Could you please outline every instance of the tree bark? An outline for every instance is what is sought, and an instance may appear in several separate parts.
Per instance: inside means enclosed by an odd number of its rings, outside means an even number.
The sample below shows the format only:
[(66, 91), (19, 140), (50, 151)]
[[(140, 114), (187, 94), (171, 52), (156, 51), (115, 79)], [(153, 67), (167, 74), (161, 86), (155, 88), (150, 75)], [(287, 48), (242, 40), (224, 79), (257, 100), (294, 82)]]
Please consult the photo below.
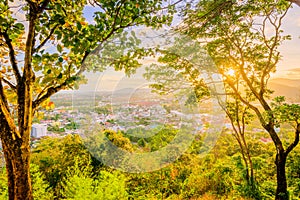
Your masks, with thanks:
[[(283, 146), (282, 142), (277, 134), (274, 129), (274, 123), (269, 123), (268, 125), (264, 127), (268, 132), (272, 139), (277, 151), (276, 156), (275, 162), (276, 166), (276, 171), (277, 185), (275, 197), (275, 200), (289, 200), (289, 197), (287, 189), (286, 170), (286, 160), (289, 153), (290, 152), (286, 152)], [(297, 145), (296, 143), (295, 146)]]
[(288, 192), (287, 189), (287, 184), (285, 168), (286, 164), (286, 160), (287, 156), (285, 153), (285, 152), (278, 151), (276, 155), (276, 159), (275, 161), (277, 173), (277, 184), (276, 195), (275, 199), (278, 200), (288, 200), (289, 198)]
[(12, 133), (8, 128), (8, 126), (4, 126), (8, 123), (0, 117), (1, 119), (0, 123), (2, 124), (0, 129), (1, 133), (3, 151), (5, 159), (7, 176), (8, 180), (8, 184), (9, 200), (32, 200), (33, 198), (31, 185), (30, 170), (30, 148), (29, 141), (18, 138), (14, 139), (11, 137)]

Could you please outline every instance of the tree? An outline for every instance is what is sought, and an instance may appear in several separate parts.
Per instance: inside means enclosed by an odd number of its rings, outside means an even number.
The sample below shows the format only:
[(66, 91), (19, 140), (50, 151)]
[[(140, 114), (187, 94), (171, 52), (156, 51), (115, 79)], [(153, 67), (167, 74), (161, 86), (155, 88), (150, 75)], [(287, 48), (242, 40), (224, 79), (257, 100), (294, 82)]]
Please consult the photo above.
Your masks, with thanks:
[[(53, 199), (54, 197), (53, 193), (49, 187), (49, 186), (45, 180), (45, 178), (44, 174), (40, 173), (38, 166), (33, 164), (30, 169), (32, 182), (33, 192), (33, 197), (36, 199), (46, 200), (49, 199)], [(5, 168), (1, 168), (0, 179), (1, 179), (0, 190), (0, 198), (3, 199), (7, 199), (8, 197), (8, 191), (6, 177), (6, 173)]]
[(247, 123), (248, 125), (252, 119), (253, 121), (253, 116), (249, 107), (242, 104), (242, 102), (238, 99), (234, 99), (228, 100), (231, 98), (227, 97), (226, 101), (226, 107), (223, 108), (226, 113), (226, 115), (229, 119), (233, 129), (233, 135), (237, 142), (242, 156), (243, 162), (244, 160), (245, 179), (252, 190), (250, 195), (255, 198), (255, 194), (256, 196), (258, 192), (256, 185), (252, 158), (248, 144), (246, 138), (246, 133)]
[[(269, 100), (271, 92), (268, 88), (268, 83), (271, 73), (275, 73), (277, 64), (280, 58), (280, 53), (278, 48), (282, 42), (290, 37), (283, 34), (282, 26), (283, 20), (291, 5), (291, 3), (282, 0), (274, 1), (243, 1), (239, 2), (225, 1), (200, 1), (194, 10), (190, 10), (185, 13), (186, 18), (185, 25), (179, 29), (193, 37), (204, 40), (206, 48), (218, 68), (224, 79), (224, 83), (232, 90), (232, 96), (240, 101), (254, 112), (258, 118), (262, 126), (269, 134), (276, 148), (276, 157), (275, 161), (277, 173), (277, 180), (276, 199), (288, 199), (287, 183), (285, 170), (287, 157), (292, 150), (296, 147), (299, 142), (300, 125), (298, 116), (299, 106), (283, 103), (272, 106)], [(279, 126), (284, 122), (288, 122), (292, 124), (295, 130), (294, 137), (288, 140), (285, 146), (283, 140), (274, 129)], [(244, 88), (244, 92), (240, 92), (235, 84), (238, 80)], [(235, 72), (236, 76), (230, 76), (226, 73), (231, 70)], [(253, 99), (248, 99), (249, 95), (253, 95)]]
[[(0, 135), (6, 162), (6, 167), (8, 178), (9, 199), (32, 199), (32, 192), (29, 169), (30, 161), (30, 135), (32, 119), (38, 108), (45, 105), (45, 101), (60, 90), (73, 88), (84, 82), (83, 71), (101, 70), (94, 65), (88, 66), (83, 64), (89, 54), (100, 44), (108, 40), (116, 33), (121, 33), (128, 27), (140, 25), (159, 26), (163, 23), (170, 23), (174, 6), (167, 5), (161, 0), (148, 1), (136, 0), (131, 1), (121, 0), (104, 0), (90, 1), (82, 0), (54, 1), (46, 0), (18, 2), (3, 0), (0, 4), (0, 46), (1, 50), (0, 61), (1, 72), (0, 77)], [(127, 62), (135, 58), (128, 56), (112, 63), (119, 70), (129, 66), (133, 62)], [(91, 6), (96, 9), (91, 23), (83, 16), (83, 11), (86, 6)], [(174, 4), (181, 2), (177, 0)]]
[[(232, 133), (236, 140), (240, 148), (241, 155), (244, 162), (245, 180), (250, 187), (258, 192), (255, 186), (254, 170), (250, 151), (245, 137), (246, 131), (246, 127), (253, 117), (250, 108), (242, 103), (239, 99), (228, 96), (224, 98), (225, 94), (229, 94), (233, 92), (230, 87), (226, 86), (221, 89), (214, 89), (214, 87), (218, 87), (218, 83), (212, 77), (216, 70), (212, 61), (198, 42), (194, 41), (194, 45), (198, 45), (200, 47), (196, 47), (192, 45), (186, 45), (186, 39), (178, 38), (172, 47), (162, 52), (159, 60), (160, 64), (153, 64), (149, 67), (144, 75), (147, 78), (155, 82), (151, 85), (155, 91), (161, 94), (167, 93), (171, 93), (175, 94), (180, 92), (181, 87), (187, 84), (191, 85), (193, 92), (188, 94), (186, 103), (191, 105), (198, 104), (202, 105), (208, 102), (209, 97), (217, 99), (218, 104), (229, 119), (233, 129)], [(242, 85), (238, 79), (234, 83), (238, 91), (243, 91), (243, 83)], [(247, 98), (250, 102), (253, 101), (253, 95), (249, 94)], [(189, 57), (197, 58), (197, 62), (192, 59), (185, 59)], [(219, 97), (215, 94), (226, 93)], [(203, 74), (206, 74), (206, 80), (202, 78)], [(180, 55), (189, 54), (185, 58)], [(256, 195), (252, 190), (251, 195)]]
[(91, 200), (104, 199), (112, 200), (117, 199), (129, 199), (126, 191), (125, 183), (126, 179), (124, 175), (116, 171), (111, 172), (105, 171), (101, 171), (98, 176), (94, 177), (93, 176), (92, 170), (90, 165), (86, 165), (80, 166), (80, 162), (78, 158), (77, 158), (74, 166), (68, 168), (62, 184), (62, 188), (61, 192), (64, 199), (71, 199), (75, 200), (88, 199), (86, 200), (93, 199)]
[(56, 197), (59, 197), (59, 191), (61, 188), (60, 184), (62, 180), (66, 173), (66, 169), (71, 166), (75, 165), (74, 157), (80, 157), (80, 165), (88, 165), (91, 159), (91, 157), (89, 153), (86, 149), (82, 141), (82, 138), (78, 135), (68, 135), (62, 138), (53, 138), (47, 137), (40, 140), (32, 151), (31, 156), (31, 164), (38, 165), (39, 167), (39, 171), (44, 175), (46, 180), (51, 188), (54, 192)]

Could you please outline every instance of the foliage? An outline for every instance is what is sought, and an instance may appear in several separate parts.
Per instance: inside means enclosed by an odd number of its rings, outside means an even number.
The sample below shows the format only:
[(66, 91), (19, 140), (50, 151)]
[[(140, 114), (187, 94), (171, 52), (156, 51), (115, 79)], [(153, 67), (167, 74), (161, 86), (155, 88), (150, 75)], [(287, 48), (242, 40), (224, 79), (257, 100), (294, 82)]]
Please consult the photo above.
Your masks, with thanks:
[[(45, 178), (44, 174), (41, 173), (38, 166), (34, 164), (32, 164), (31, 167), (31, 175), (33, 187), (33, 195), (35, 199), (39, 199), (44, 200), (54, 199), (54, 195), (53, 192), (49, 186), (48, 182), (45, 179)], [(1, 200), (8, 199), (7, 181), (6, 177), (6, 173), (5, 168), (1, 168), (0, 180), (0, 198)]]
[[(263, 143), (260, 138), (269, 136), (265, 133), (257, 133), (247, 136), (250, 151), (253, 156), (254, 170), (257, 175), (255, 181), (257, 189), (254, 190), (245, 183), (245, 169), (243, 164), (241, 164), (241, 154), (232, 134), (227, 131), (222, 134), (211, 152), (204, 156), (199, 156), (196, 150), (203, 141), (199, 137), (199, 144), (193, 144), (190, 150), (184, 154), (175, 162), (160, 170), (146, 173), (134, 174), (121, 173), (103, 166), (94, 158), (91, 159), (80, 150), (80, 142), (75, 140), (73, 142), (69, 138), (57, 139), (54, 143), (53, 138), (46, 138), (41, 141), (33, 151), (33, 164), (32, 169), (35, 169), (32, 175), (37, 177), (41, 176), (45, 184), (36, 184), (43, 186), (37, 189), (42, 192), (46, 189), (47, 193), (56, 193), (59, 200), (61, 197), (79, 199), (85, 197), (91, 199), (97, 199), (105, 194), (104, 198), (121, 199), (119, 198), (140, 199), (204, 199), (210, 197), (214, 199), (270, 199), (274, 198), (274, 191), (276, 184), (274, 180), (276, 172), (274, 168), (270, 167), (274, 162), (272, 157), (274, 149), (272, 143)], [(300, 161), (298, 147), (289, 158), (288, 172), (290, 191), (293, 192), (293, 198), (299, 198), (298, 192), (299, 186), (298, 174), (300, 172), (297, 165)], [(56, 186), (47, 187), (52, 183), (48, 181), (53, 179), (53, 174), (48, 172), (58, 170), (58, 177)], [(45, 162), (37, 162), (37, 157), (40, 161), (45, 160), (50, 161), (48, 157), (53, 157), (52, 162), (49, 162), (49, 166), (45, 168)], [(5, 173), (2, 177), (0, 183), (5, 183)], [(48, 148), (42, 148), (45, 144), (50, 144)], [(67, 157), (70, 152), (73, 157)], [(0, 195), (5, 195), (5, 192), (1, 192)], [(111, 194), (118, 195), (118, 197), (109, 195)], [(160, 140), (154, 140), (159, 144)]]
[(61, 181), (65, 174), (68, 167), (75, 164), (74, 158), (78, 157), (82, 158), (80, 164), (84, 165), (88, 165), (90, 161), (90, 155), (85, 148), (79, 135), (68, 135), (63, 138), (45, 138), (40, 141), (32, 151), (32, 163), (39, 166), (41, 173), (45, 175), (47, 181), (52, 189), (57, 193), (58, 192), (54, 190), (59, 190)]
[[(159, 57), (159, 62), (166, 64), (167, 68), (161, 65), (152, 65), (145, 77), (153, 77), (163, 70), (165, 79), (156, 79), (158, 83), (151, 86), (164, 93), (179, 88), (185, 80), (195, 89), (188, 94), (186, 103), (191, 105), (211, 93), (200, 75), (213, 61), (218, 68), (214, 72), (222, 73), (227, 91), (236, 99), (240, 99), (237, 103), (245, 112), (239, 113), (229, 101), (227, 110), (236, 123), (240, 116), (250, 119), (252, 115), (247, 109), (254, 111), (263, 127), (268, 131), (277, 148), (262, 144), (257, 138), (249, 144), (250, 153), (254, 155), (254, 167), (258, 176), (256, 182), (260, 193), (252, 191), (243, 182), (245, 168), (241, 163), (241, 156), (237, 150), (237, 146), (231, 147), (232, 137), (227, 135), (222, 138), (210, 154), (201, 159), (193, 154), (199, 151), (199, 143), (194, 143), (191, 152), (183, 155), (178, 161), (159, 171), (149, 173), (130, 175), (130, 183), (127, 189), (131, 198), (197, 198), (209, 193), (222, 198), (233, 198), (244, 197), (267, 198), (273, 197), (275, 169), (268, 169), (272, 162), (272, 152), (277, 152), (276, 165), (282, 164), (278, 158), (285, 158), (295, 148), (299, 141), (300, 124), (299, 105), (285, 103), (282, 97), (276, 98), (271, 107), (267, 100), (272, 92), (267, 86), (271, 73), (275, 72), (280, 56), (278, 49), (279, 45), (291, 37), (283, 34), (280, 24), (291, 4), (283, 0), (273, 1), (246, 1), (206, 0), (189, 7), (182, 13), (186, 21), (178, 29), (193, 38), (205, 41), (205, 47), (212, 60), (195, 44), (185, 43), (185, 38), (177, 38), (171, 50), (184, 55), (194, 51), (191, 62), (180, 58), (177, 54), (170, 54)], [(104, 63), (129, 74), (133, 73), (140, 64), (136, 59), (154, 52), (132, 48), (132, 44), (141, 43), (133, 32), (128, 31), (129, 27), (141, 25), (159, 27), (163, 24), (170, 24), (175, 10), (173, 6), (165, 6), (165, 1), (157, 0), (116, 1), (112, 0), (87, 1), (83, 0), (69, 1), (46, 1), (27, 1), (20, 5), (22, 20), (12, 12), (13, 7), (6, 1), (0, 2), (0, 60), (1, 64), (0, 81), (0, 135), (5, 147), (12, 148), (5, 151), (6, 157), (18, 162), (24, 164), (23, 172), (29, 169), (29, 148), (30, 130), (33, 114), (40, 115), (38, 107), (50, 108), (49, 97), (62, 89), (78, 88), (79, 84), (86, 82), (83, 71), (101, 71), (105, 69)], [(82, 199), (82, 195), (93, 199), (122, 199), (127, 197), (124, 175), (101, 168), (100, 174), (94, 174), (90, 161), (90, 156), (78, 135), (69, 135), (62, 139), (43, 139), (32, 152), (33, 162), (32, 168), (33, 190), (36, 198), (44, 199), (46, 190), (51, 198), (51, 192), (43, 179), (44, 175), (54, 193), (70, 199)], [(166, 145), (177, 132), (172, 129), (164, 128), (156, 135), (148, 139), (136, 141), (143, 151), (150, 147), (150, 151), (155, 151)], [(90, 145), (95, 142), (111, 141), (114, 145), (130, 152), (134, 151), (133, 144), (120, 132), (104, 131), (93, 135), (96, 141), (88, 141)], [(291, 154), (289, 162), (293, 168), (289, 168), (288, 175), (294, 178), (290, 183), (295, 192), (299, 190), (298, 156)], [(295, 130), (294, 138), (282, 142), (275, 130), (275, 126), (280, 126), (285, 123), (291, 123)], [(82, 14), (88, 3), (98, 9), (94, 12), (93, 22), (89, 22)], [(199, 59), (200, 70), (194, 68), (191, 64), (195, 58)], [(8, 195), (1, 181), (1, 195)], [(263, 108), (258, 108), (252, 103), (257, 99)], [(110, 111), (105, 108), (96, 111), (106, 114)], [(140, 124), (148, 124), (148, 119), (140, 119)], [(30, 195), (30, 183), (24, 193)], [(107, 154), (117, 160), (112, 151)], [(241, 93), (238, 84), (246, 89)], [(87, 55), (93, 51), (94, 55), (87, 59)], [(76, 128), (76, 124), (72, 123), (69, 128)], [(8, 180), (20, 184), (19, 180)], [(274, 31), (267, 34), (269, 27)], [(157, 48), (157, 53), (165, 53)], [(25, 62), (18, 62), (20, 57)], [(80, 157), (80, 162), (73, 158)], [(114, 37), (117, 33), (119, 40)], [(107, 148), (102, 145), (99, 149)], [(235, 73), (228, 73), (232, 69)]]
[(117, 172), (112, 173), (105, 171), (100, 172), (96, 178), (92, 178), (91, 166), (86, 166), (80, 167), (78, 161), (77, 161), (74, 166), (68, 168), (65, 176), (63, 182), (61, 191), (63, 198), (68, 199), (80, 200), (83, 199), (92, 199), (96, 200), (101, 199), (106, 199), (110, 200), (119, 199), (127, 199), (127, 195), (125, 187), (125, 176)]
[(65, 128), (69, 130), (75, 130), (79, 128), (79, 124), (71, 120), (68, 121), (70, 122), (66, 124)]
[(0, 178), (0, 199), (7, 199), (8, 197), (8, 192), (7, 183), (6, 174), (5, 170), (7, 170), (3, 167), (0, 168), (1, 169)]
[[(223, 78), (225, 84), (226, 92), (230, 98), (236, 99), (255, 114), (261, 125), (269, 134), (276, 148), (275, 153), (276, 153), (275, 162), (277, 169), (277, 178), (276, 199), (288, 199), (288, 195), (285, 169), (287, 156), (297, 145), (299, 141), (300, 126), (298, 120), (299, 106), (282, 102), (283, 99), (279, 97), (275, 100), (279, 106), (272, 106), (269, 100), (272, 92), (268, 87), (268, 84), (271, 74), (275, 72), (279, 61), (281, 57), (279, 47), (285, 40), (289, 40), (292, 37), (284, 34), (282, 23), (292, 3), (283, 0), (271, 1), (222, 1), (201, 1), (192, 9), (187, 10), (184, 14), (185, 18), (185, 24), (177, 29), (196, 39), (203, 41), (205, 48), (213, 60)], [(294, 128), (295, 134), (288, 142), (277, 133), (275, 128), (286, 122), (292, 123)], [(259, 105), (253, 103), (258, 101)]]
[(95, 110), (95, 112), (99, 113), (97, 114), (102, 114), (107, 115), (111, 113), (111, 106), (110, 105), (106, 105), (101, 107), (96, 107)]
[(292, 152), (290, 157), (288, 160), (289, 167), (288, 172), (288, 180), (290, 187), (290, 195), (291, 195), (296, 198), (296, 197), (300, 198), (300, 167), (299, 162), (300, 164), (299, 148), (296, 148), (298, 149), (294, 152)]
[(42, 174), (38, 166), (39, 165), (31, 164), (31, 173), (33, 188), (33, 195), (35, 199), (46, 200), (53, 199), (54, 197), (53, 191), (51, 189), (48, 183), (45, 179), (46, 178), (44, 174)]
[[(0, 1), (0, 93), (0, 137), (5, 147), (4, 152), (7, 163), (12, 163), (7, 167), (9, 186), (10, 199), (33, 199), (29, 175), (30, 157), (30, 132), (34, 114), (38, 120), (40, 116), (39, 107), (48, 109), (54, 106), (49, 101), (50, 97), (61, 90), (78, 88), (80, 84), (87, 82), (82, 72), (89, 71), (103, 71), (103, 67), (93, 62), (93, 55), (90, 59), (86, 58), (91, 52), (96, 51), (96, 47), (108, 41), (112, 41), (115, 35), (119, 34), (120, 38), (128, 41), (123, 45), (119, 45), (118, 51), (115, 52), (116, 57), (107, 57), (105, 53), (100, 57), (106, 59), (106, 66), (113, 67), (117, 70), (123, 70), (128, 74), (132, 73), (140, 65), (136, 59), (144, 51), (136, 51), (129, 48), (127, 44), (139, 42), (133, 34), (128, 34), (128, 28), (141, 25), (156, 27), (160, 27), (164, 24), (171, 24), (173, 15), (175, 11), (175, 5), (167, 3), (163, 0), (140, 0), (126, 1), (104, 0), (75, 0), (53, 1), (49, 0), (39, 1)], [(84, 9), (92, 9), (92, 19), (85, 18)], [(22, 174), (21, 178), (17, 178), (16, 174)], [(12, 166), (19, 165), (18, 169)]]
[(124, 136), (128, 138), (133, 142), (137, 142), (139, 147), (143, 147), (144, 151), (150, 150), (148, 151), (156, 151), (164, 147), (172, 141), (178, 132), (179, 131), (170, 126), (166, 125), (159, 125), (152, 129), (146, 129), (138, 127), (136, 128), (127, 130), (124, 134)]

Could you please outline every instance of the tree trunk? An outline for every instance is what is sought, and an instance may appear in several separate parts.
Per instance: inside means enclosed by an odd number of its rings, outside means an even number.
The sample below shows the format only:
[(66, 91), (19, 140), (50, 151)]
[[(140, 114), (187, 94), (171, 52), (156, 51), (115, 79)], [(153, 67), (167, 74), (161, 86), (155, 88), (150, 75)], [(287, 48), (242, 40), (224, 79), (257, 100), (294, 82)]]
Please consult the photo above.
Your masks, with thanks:
[(289, 198), (288, 192), (287, 189), (287, 183), (285, 170), (286, 160), (287, 154), (286, 156), (285, 152), (278, 151), (276, 157), (276, 161), (275, 161), (277, 172), (277, 184), (276, 195), (275, 199), (278, 200), (288, 200)]
[(8, 138), (4, 139), (2, 137), (2, 145), (6, 163), (6, 167), (8, 182), (9, 200), (33, 200), (31, 185), (30, 172), (30, 149), (29, 142), (25, 141), (24, 143), (20, 138), (14, 140), (10, 137), (11, 133), (7, 132), (8, 133), (1, 133)]

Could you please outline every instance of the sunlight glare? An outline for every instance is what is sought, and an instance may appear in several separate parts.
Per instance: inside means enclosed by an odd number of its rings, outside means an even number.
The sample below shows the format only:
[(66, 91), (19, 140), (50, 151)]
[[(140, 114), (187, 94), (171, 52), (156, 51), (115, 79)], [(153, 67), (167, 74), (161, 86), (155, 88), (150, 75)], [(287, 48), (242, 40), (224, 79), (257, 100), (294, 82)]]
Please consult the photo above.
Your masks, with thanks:
[(227, 74), (230, 76), (234, 76), (235, 74), (235, 70), (231, 69), (227, 71)]

